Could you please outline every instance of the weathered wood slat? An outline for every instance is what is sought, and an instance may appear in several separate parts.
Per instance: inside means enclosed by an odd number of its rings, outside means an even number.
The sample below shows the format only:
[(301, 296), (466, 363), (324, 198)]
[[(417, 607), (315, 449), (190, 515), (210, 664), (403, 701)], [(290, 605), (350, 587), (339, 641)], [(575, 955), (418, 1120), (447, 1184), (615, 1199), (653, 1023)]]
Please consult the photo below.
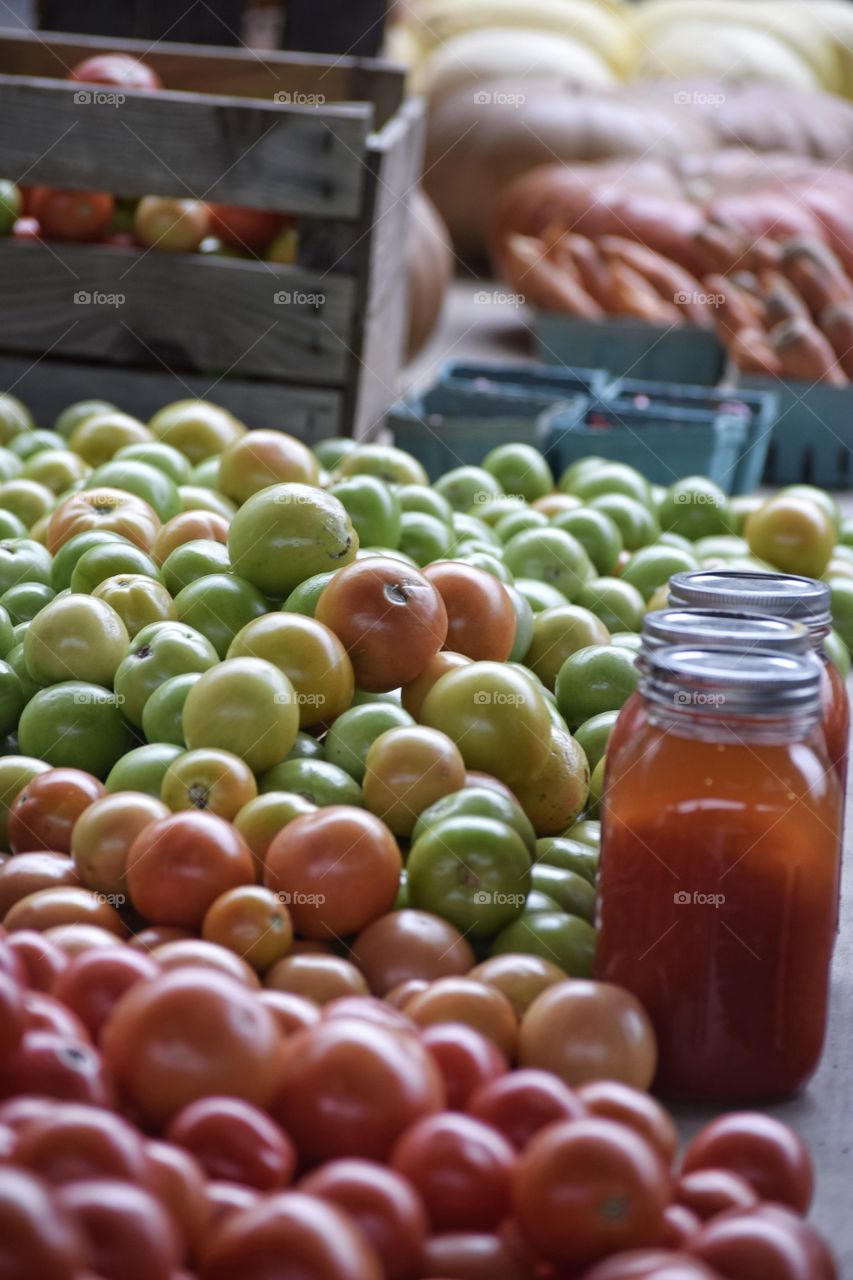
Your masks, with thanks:
[(191, 369), (216, 376), (229, 370), (236, 376), (263, 376), (329, 385), (344, 383), (349, 369), (355, 285), (351, 279), (245, 261), (86, 245), (19, 243), (0, 240), (0, 302), (6, 321), (0, 337), (0, 348), (25, 353), (43, 352), (129, 365)]
[(214, 95), (191, 96), (167, 91), (155, 94), (0, 75), (0, 174), (32, 184), (108, 190), (131, 196), (151, 194), (196, 198), (318, 216), (357, 218), (361, 209), (365, 172), (362, 160), (372, 119), (372, 108), (366, 104), (293, 106)]
[(289, 91), (297, 101), (300, 95), (322, 94), (327, 103), (366, 102), (374, 105), (376, 127), (384, 125), (402, 103), (404, 94), (404, 72), (398, 65), (386, 61), (285, 52), (257, 51), (159, 42), (154, 46), (144, 41), (40, 32), (35, 36), (13, 31), (0, 32), (0, 71), (22, 76), (64, 78), (76, 64), (92, 54), (104, 51), (120, 51), (141, 58), (158, 73), (167, 89), (206, 93), (212, 90), (225, 95), (271, 100), (277, 91)]
[(95, 397), (104, 399), (145, 420), (164, 405), (180, 398), (197, 397), (209, 399), (231, 411), (251, 427), (269, 427), (293, 433), (310, 444), (345, 430), (342, 392), (281, 383), (235, 379), (218, 380), (164, 370), (146, 371), (58, 360), (48, 357), (38, 361), (16, 356), (0, 356), (0, 389), (9, 390), (28, 404), (40, 424), (50, 427), (62, 409), (74, 402)]

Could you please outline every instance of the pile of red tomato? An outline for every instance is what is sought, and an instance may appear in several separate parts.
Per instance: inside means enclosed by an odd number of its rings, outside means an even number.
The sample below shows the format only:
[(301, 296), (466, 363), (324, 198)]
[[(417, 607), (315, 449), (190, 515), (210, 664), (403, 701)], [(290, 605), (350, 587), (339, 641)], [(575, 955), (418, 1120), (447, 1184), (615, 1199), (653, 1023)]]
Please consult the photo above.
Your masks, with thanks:
[[(167, 252), (202, 252), (256, 257), (261, 255), (274, 262), (289, 263), (295, 259), (296, 235), (292, 220), (281, 214), (208, 202), (199, 199), (146, 196), (141, 199), (126, 199), (108, 192), (20, 186), (0, 178), (0, 234), (10, 233), (15, 239), (100, 243), (125, 247), (136, 246)], [(122, 53), (93, 55), (75, 67), (67, 78), (76, 83), (100, 87), (83, 91), (97, 105), (100, 100), (119, 108), (123, 89), (153, 93), (163, 87), (157, 74), (142, 62)], [(81, 110), (90, 104), (83, 97)]]

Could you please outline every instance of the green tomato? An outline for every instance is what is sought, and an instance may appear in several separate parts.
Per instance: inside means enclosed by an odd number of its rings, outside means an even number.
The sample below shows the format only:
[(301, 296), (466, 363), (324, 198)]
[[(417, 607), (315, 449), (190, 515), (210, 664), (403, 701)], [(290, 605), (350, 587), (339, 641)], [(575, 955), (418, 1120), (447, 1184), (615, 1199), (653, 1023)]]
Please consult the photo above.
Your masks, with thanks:
[(742, 535), (747, 521), (750, 515), (759, 509), (765, 500), (762, 496), (754, 494), (747, 495), (737, 495), (729, 499), (729, 507), (732, 519), (732, 529), (735, 534)]
[(284, 760), (293, 745), (299, 726), (299, 709), (293, 685), (281, 669), (266, 660), (253, 657), (240, 657), (228, 659), (206, 671), (190, 691), (184, 705), (182, 721), (184, 735), (189, 749), (210, 748), (227, 750), (243, 759), (253, 772), (262, 775)]
[(539, 678), (548, 689), (553, 690), (559, 671), (567, 657), (578, 650), (594, 645), (607, 645), (610, 639), (607, 627), (591, 611), (578, 605), (565, 604), (541, 611), (534, 617), (531, 643), (524, 657), (525, 663)]
[(640, 593), (647, 602), (657, 589), (666, 584), (675, 573), (697, 569), (700, 564), (694, 555), (675, 548), (656, 544), (641, 548), (634, 552), (622, 572), (620, 580), (636, 588)]
[(236, 505), (223, 495), (196, 485), (189, 484), (177, 486), (182, 511), (204, 510), (220, 515), (228, 521), (232, 519), (236, 511)]
[(22, 753), (42, 759), (54, 767), (73, 767), (86, 770), (102, 780), (122, 756), (134, 746), (134, 739), (112, 692), (95, 684), (79, 681), (68, 681), (40, 690), (25, 707), (20, 719), (18, 736)]
[(154, 578), (140, 574), (120, 574), (103, 580), (92, 592), (93, 597), (104, 601), (114, 609), (122, 620), (131, 638), (149, 625), (175, 619), (174, 601), (163, 584)]
[(170, 677), (152, 693), (144, 705), (141, 716), (143, 733), (149, 742), (167, 743), (186, 749), (187, 745), (183, 729), (183, 709), (189, 692), (201, 678), (201, 672), (193, 671)]
[(784, 487), (781, 491), (784, 495), (805, 499), (821, 507), (829, 517), (838, 533), (840, 533), (842, 526), (841, 512), (838, 504), (831, 494), (816, 486), (808, 484), (795, 484)]
[(578, 602), (597, 616), (611, 633), (619, 631), (640, 631), (645, 610), (645, 600), (636, 587), (618, 578), (603, 577), (594, 580), (585, 586), (579, 595)]
[(0, 658), (4, 658), (14, 644), (13, 623), (6, 608), (0, 605)]
[(52, 510), (56, 502), (56, 496), (46, 486), (24, 478), (15, 478), (0, 485), (0, 508), (16, 515), (29, 530), (44, 516)]
[(608, 515), (619, 528), (625, 549), (632, 551), (656, 541), (661, 531), (657, 518), (645, 505), (626, 495), (619, 493), (608, 493), (592, 499), (589, 504), (591, 508)]
[(16, 540), (26, 538), (27, 528), (21, 520), (11, 512), (0, 510), (0, 539), (4, 542), (7, 540)]
[(0, 851), (8, 850), (7, 827), (9, 809), (19, 793), (36, 776), (49, 770), (50, 766), (42, 760), (17, 754), (0, 757)]
[(638, 633), (624, 632), (613, 632), (611, 635), (611, 645), (629, 649), (632, 653), (637, 654), (642, 650), (643, 646), (642, 636)]
[(369, 444), (358, 444), (347, 451), (336, 467), (339, 477), (361, 474), (371, 474), (390, 483), (403, 484), (428, 485), (429, 479), (423, 466), (411, 454), (392, 446)]
[(850, 673), (851, 667), (851, 659), (850, 652), (838, 632), (832, 629), (824, 640), (824, 648), (830, 659), (836, 666), (846, 681)]
[(598, 820), (582, 819), (575, 823), (562, 834), (566, 838), (575, 840), (588, 845), (597, 851), (599, 850), (601, 841), (601, 825)]
[(590, 924), (576, 916), (560, 912), (536, 912), (522, 917), (508, 926), (495, 938), (491, 948), (491, 955), (512, 953), (537, 955), (556, 964), (572, 978), (592, 978), (594, 970), (596, 932)]
[(557, 677), (555, 691), (560, 712), (570, 726), (578, 726), (591, 717), (605, 711), (619, 709), (637, 687), (638, 674), (633, 655), (629, 650), (610, 645), (602, 646), (595, 645), (578, 651), (570, 655), (563, 664)]
[(568, 600), (564, 594), (548, 584), (536, 580), (516, 577), (513, 585), (527, 600), (535, 614), (549, 608), (556, 607), (568, 604)]
[(78, 681), (110, 688), (129, 643), (127, 630), (118, 613), (107, 603), (84, 594), (72, 593), (57, 598), (44, 607), (31, 622), (24, 641), (25, 660), (31, 677), (41, 685), (53, 685), (70, 681)]
[(475, 504), (468, 513), (481, 520), (491, 528), (495, 528), (501, 519), (509, 514), (528, 511), (530, 509), (522, 498), (512, 495), (501, 495), (493, 497), (488, 497)]
[(659, 547), (664, 546), (670, 548), (674, 548), (697, 557), (698, 553), (694, 549), (694, 544), (687, 538), (678, 533), (671, 531), (665, 531), (661, 533), (656, 545)]
[(388, 704), (399, 708), (402, 704), (401, 689), (384, 692), (378, 692), (356, 689), (353, 695), (351, 706), (371, 705), (377, 703)]
[(494, 527), (501, 543), (506, 544), (517, 534), (531, 529), (548, 527), (548, 519), (543, 513), (531, 508), (523, 508), (503, 514)]
[(609, 710), (593, 716), (581, 724), (575, 731), (573, 736), (583, 750), (589, 764), (590, 769), (593, 770), (605, 753), (611, 732), (619, 714), (619, 710)]
[(115, 463), (127, 461), (137, 462), (152, 466), (163, 472), (176, 486), (189, 484), (192, 471), (190, 464), (184, 455), (170, 445), (157, 441), (151, 441), (124, 446), (116, 452), (113, 459)]
[(44, 686), (32, 678), (27, 667), (23, 640), (16, 641), (6, 655), (6, 661), (13, 669), (18, 677), (27, 703)]
[(325, 760), (325, 752), (323, 743), (306, 732), (300, 730), (297, 734), (293, 744), (287, 756), (286, 761), (297, 759), (310, 759)]
[(0, 595), (4, 594), (10, 587), (22, 582), (38, 582), (51, 584), (52, 557), (42, 544), (27, 538), (13, 538), (0, 541)]
[(348, 514), (362, 547), (381, 546), (395, 549), (398, 545), (401, 529), (401, 511), (397, 495), (387, 483), (372, 475), (358, 475), (342, 479), (331, 486), (328, 491), (341, 502)]
[(220, 658), (224, 657), (234, 637), (247, 623), (269, 611), (268, 602), (254, 584), (235, 574), (218, 573), (204, 576), (185, 586), (175, 598), (175, 608), (178, 620), (202, 634), (210, 641)]
[(570, 534), (553, 527), (534, 529), (516, 534), (504, 548), (504, 562), (516, 578), (530, 578), (544, 582), (560, 591), (569, 600), (574, 600), (585, 583), (596, 577), (592, 562), (580, 542)]
[(670, 487), (658, 511), (661, 528), (678, 533), (692, 541), (702, 537), (733, 532), (734, 523), (726, 496), (718, 486), (704, 476), (691, 476), (678, 481)]
[(66, 442), (62, 436), (55, 432), (46, 430), (26, 430), (9, 441), (6, 447), (22, 461), (47, 450), (66, 450)]
[(5, 736), (14, 731), (17, 727), (21, 713), (26, 705), (26, 699), (19, 679), (15, 671), (7, 662), (0, 660), (0, 735)]
[(69, 449), (42, 450), (25, 463), (22, 472), (22, 477), (43, 485), (56, 495), (62, 495), (73, 486), (84, 480), (89, 474), (89, 466)]
[(491, 547), (495, 553), (501, 552), (502, 544), (497, 534), (486, 522), (467, 512), (455, 512), (452, 517), (451, 522), (455, 534), (460, 543), (467, 542), (477, 542)]
[(726, 559), (734, 557), (749, 557), (749, 547), (745, 540), (737, 535), (726, 534), (698, 539), (693, 545), (691, 549), (695, 555), (700, 561), (710, 558), (719, 558)]
[(0, 447), (0, 482), (4, 482), (20, 474), (23, 468), (21, 460), (17, 454), (5, 447)]
[(468, 512), (471, 508), (484, 503), (490, 499), (504, 495), (504, 491), (500, 483), (492, 474), (480, 467), (470, 466), (461, 466), (447, 472), (436, 481), (434, 487), (436, 491), (447, 500), (453, 510), (461, 513)]
[(829, 583), (831, 598), (831, 608), (834, 631), (838, 634), (848, 650), (853, 649), (853, 579), (839, 575), (830, 578)]
[(407, 864), (408, 892), (411, 907), (431, 912), (454, 924), (466, 935), (479, 939), (493, 936), (522, 913), (531, 885), (530, 852), (515, 828), (493, 818), (469, 815), (446, 818), (427, 830), (411, 846)]
[(283, 599), (297, 586), (313, 575), (342, 567), (355, 559), (360, 544), (344, 505), (332, 495), (306, 485), (294, 484), (273, 485), (254, 494), (238, 511), (231, 522), (228, 537), (228, 548), (234, 571), (271, 598)]
[(118, 575), (139, 574), (160, 581), (160, 570), (151, 557), (139, 547), (127, 541), (105, 541), (91, 546), (80, 554), (72, 570), (69, 586), (73, 592), (90, 593), (103, 582)]
[(282, 611), (298, 613), (312, 617), (314, 616), (319, 598), (328, 583), (332, 580), (336, 571), (334, 570), (312, 576), (301, 583), (289, 594), (282, 606)]
[(521, 662), (530, 648), (534, 634), (534, 612), (527, 598), (511, 584), (507, 584), (506, 589), (512, 603), (515, 614), (516, 624), (515, 638), (508, 660), (512, 662)]
[(507, 494), (518, 495), (529, 503), (550, 493), (554, 487), (554, 478), (549, 464), (540, 452), (531, 446), (520, 443), (499, 446), (491, 450), (483, 460), (482, 467), (493, 475)]
[(227, 547), (214, 539), (193, 539), (176, 547), (167, 557), (161, 566), (160, 573), (163, 583), (172, 596), (176, 596), (185, 587), (203, 577), (214, 574), (227, 573), (231, 568)]
[(502, 823), (512, 828), (520, 835), (532, 858), (536, 847), (536, 836), (531, 822), (518, 802), (503, 793), (491, 788), (473, 786), (448, 794), (433, 803), (419, 815), (412, 832), (411, 843), (415, 843), (425, 832), (431, 831), (450, 818), (467, 817), (488, 818)]
[(340, 465), (346, 455), (358, 447), (356, 442), (352, 438), (332, 437), (317, 443), (313, 448), (313, 452), (322, 467), (329, 472), (336, 470)]
[(262, 777), (259, 788), (261, 793), (289, 791), (320, 807), (339, 804), (363, 807), (363, 798), (360, 785), (350, 774), (328, 761), (302, 757), (285, 761), (275, 766)]
[(35, 429), (35, 425), (31, 414), (24, 404), (17, 397), (5, 392), (0, 392), (0, 445), (4, 445), (9, 441), (22, 432)]
[(419, 484), (404, 484), (398, 486), (396, 492), (402, 513), (409, 512), (419, 512), (430, 515), (446, 524), (451, 524), (453, 515), (453, 511), (447, 499), (433, 489)]
[(95, 529), (84, 531), (73, 536), (58, 550), (53, 560), (50, 582), (57, 593), (70, 588), (73, 571), (77, 563), (84, 553), (94, 547), (110, 543), (125, 547), (134, 545), (127, 539), (116, 533)]
[(588, 880), (572, 870), (538, 862), (532, 869), (532, 884), (534, 889), (547, 894), (557, 902), (561, 910), (585, 920), (592, 925), (595, 921), (596, 895), (595, 889)]
[(482, 551), (464, 550), (462, 544), (457, 547), (454, 559), (460, 563), (469, 564), (490, 574), (506, 585), (511, 585), (514, 580), (512, 573), (502, 561), (495, 555)]
[(433, 515), (417, 511), (408, 511), (401, 514), (399, 545), (400, 550), (409, 555), (417, 566), (422, 567), (435, 561), (449, 558), (453, 553), (455, 545), (454, 533), (449, 525)]
[(132, 640), (115, 674), (114, 689), (121, 699), (124, 716), (138, 728), (143, 726), (143, 711), (148, 701), (157, 690), (173, 677), (187, 673), (201, 673), (215, 666), (218, 661), (217, 651), (202, 633), (179, 621), (168, 621), (151, 625), (140, 630)]
[(622, 494), (651, 509), (653, 502), (651, 486), (641, 473), (629, 465), (614, 461), (604, 461), (593, 467), (584, 468), (572, 475), (567, 483), (567, 472), (560, 478), (560, 489), (580, 498), (584, 503), (603, 495)]
[(151, 464), (131, 459), (118, 460), (114, 458), (95, 469), (88, 478), (89, 487), (107, 486), (134, 494), (148, 503), (155, 511), (163, 523), (180, 513), (181, 505), (177, 486), (163, 470)]
[(137, 791), (159, 799), (164, 777), (169, 767), (183, 752), (183, 747), (160, 742), (155, 742), (131, 750), (115, 763), (105, 780), (105, 786), (109, 792)]
[(0, 235), (7, 235), (12, 229), (21, 212), (21, 201), (19, 189), (10, 179), (0, 179)]
[(552, 527), (561, 529), (573, 536), (583, 547), (598, 572), (603, 575), (612, 573), (623, 547), (623, 539), (619, 527), (613, 519), (604, 512), (591, 507), (580, 507), (573, 510), (560, 512), (551, 519)]
[(0, 598), (0, 603), (6, 610), (12, 624), (17, 625), (23, 622), (31, 621), (55, 596), (53, 589), (46, 584), (21, 582), (10, 588)]
[(537, 840), (534, 857), (536, 862), (550, 866), (569, 870), (580, 876), (594, 887), (597, 880), (599, 861), (598, 847), (563, 836), (541, 838)]
[(603, 757), (592, 771), (590, 778), (587, 811), (591, 817), (598, 818), (600, 814), (601, 803), (603, 798), (606, 763), (606, 757)]
[(98, 400), (88, 400), (74, 403), (66, 408), (59, 416), (54, 424), (54, 431), (65, 439), (69, 439), (77, 427), (90, 418), (106, 413), (118, 412), (117, 407), (109, 402)]
[(220, 459), (218, 455), (213, 455), (198, 463), (192, 470), (188, 483), (195, 486), (215, 491), (219, 490)]
[(370, 695), (371, 700), (353, 705), (336, 719), (328, 731), (324, 743), (326, 760), (349, 774), (360, 785), (364, 780), (366, 756), (371, 745), (385, 731), (398, 727), (413, 727), (416, 720), (397, 703), (375, 700), (374, 695)]

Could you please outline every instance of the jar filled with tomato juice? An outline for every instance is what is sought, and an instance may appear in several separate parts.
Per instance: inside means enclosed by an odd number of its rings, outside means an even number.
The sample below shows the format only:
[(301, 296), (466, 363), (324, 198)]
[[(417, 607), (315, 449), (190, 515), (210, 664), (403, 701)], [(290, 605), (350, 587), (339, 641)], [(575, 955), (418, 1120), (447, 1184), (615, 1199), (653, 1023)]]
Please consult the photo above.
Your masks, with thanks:
[[(668, 608), (649, 612), (644, 616), (641, 635), (641, 648), (636, 660), (639, 670), (643, 670), (645, 653), (666, 645), (685, 644), (703, 648), (716, 647), (753, 649), (761, 648), (779, 653), (801, 654), (809, 652), (811, 645), (810, 632), (801, 624), (758, 614), (729, 612), (723, 613), (710, 609), (688, 608)], [(639, 690), (635, 690), (623, 706), (608, 740), (606, 769), (608, 778), (622, 743), (635, 732), (645, 719), (645, 702)]]
[(807, 577), (771, 573), (732, 571), (699, 571), (679, 572), (670, 579), (669, 602), (671, 606), (733, 611), (755, 612), (802, 623), (809, 629), (814, 650), (822, 664), (821, 694), (822, 720), (830, 759), (838, 772), (844, 792), (846, 788), (850, 725), (850, 706), (844, 679), (824, 647), (832, 622), (828, 584)]
[(603, 797), (596, 976), (627, 988), (643, 1003), (655, 1027), (660, 1048), (656, 1088), (667, 1096), (692, 1100), (767, 1101), (794, 1095), (812, 1075), (820, 1058), (824, 1038), (840, 869), (841, 788), (820, 727), (820, 668), (811, 655), (784, 655), (766, 650), (705, 649), (669, 645), (646, 653), (640, 686), (646, 718), (620, 747)]

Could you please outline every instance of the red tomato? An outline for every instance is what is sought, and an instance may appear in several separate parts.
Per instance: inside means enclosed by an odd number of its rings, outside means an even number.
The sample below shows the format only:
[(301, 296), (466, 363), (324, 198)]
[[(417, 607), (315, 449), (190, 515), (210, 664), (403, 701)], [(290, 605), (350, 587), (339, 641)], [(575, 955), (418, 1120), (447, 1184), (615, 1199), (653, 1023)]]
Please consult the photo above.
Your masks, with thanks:
[(507, 661), (515, 642), (516, 616), (512, 601), (503, 584), (491, 574), (474, 566), (454, 561), (438, 561), (428, 566), (423, 574), (439, 592), (446, 608), (448, 619), (446, 648), (474, 660)]
[(416, 1025), (401, 1011), (393, 1008), (385, 1002), (370, 996), (344, 995), (330, 1000), (323, 1006), (322, 1013), (323, 1018), (349, 1018), (364, 1019), (392, 1030), (412, 1032)]
[(47, 1182), (55, 1185), (96, 1178), (107, 1178), (144, 1184), (148, 1175), (148, 1167), (142, 1138), (132, 1126), (114, 1114), (100, 1108), (75, 1104), (62, 1104), (52, 1108), (49, 1113), (33, 1119), (21, 1133), (15, 1155), (16, 1163), (28, 1168)]
[(401, 983), (415, 978), (433, 980), (442, 977), (467, 974), (475, 964), (475, 957), (470, 945), (454, 925), (428, 912), (406, 909), (387, 913), (371, 923), (356, 938), (351, 947), (352, 958), (366, 978), (373, 993), (382, 997)]
[(405, 1280), (416, 1273), (427, 1233), (427, 1217), (423, 1204), (411, 1184), (393, 1170), (369, 1161), (354, 1159), (331, 1161), (303, 1179), (300, 1189), (337, 1206), (359, 1227), (378, 1256), (388, 1280)]
[(296, 1144), (302, 1158), (310, 1163), (346, 1156), (383, 1160), (400, 1134), (417, 1119), (440, 1109), (444, 1101), (443, 1082), (431, 1057), (414, 1034), (397, 1032), (361, 1019), (332, 1018), (289, 1038), (286, 1045), (279, 1097), (272, 1110)]
[(9, 1096), (24, 1091), (64, 1100), (84, 1102), (97, 1106), (111, 1106), (113, 1101), (112, 1085), (96, 1050), (90, 1045), (74, 1038), (45, 1031), (32, 1030), (26, 1033), (16, 1054), (0, 1067), (0, 1096)]
[(239, 249), (254, 252), (264, 249), (282, 227), (285, 219), (282, 215), (267, 211), (237, 206), (218, 204), (209, 205), (211, 217), (211, 232), (227, 244)]
[(411, 1182), (422, 1197), (434, 1231), (470, 1230), (477, 1231), (493, 1229), (507, 1216), (510, 1204), (510, 1179), (516, 1156), (512, 1147), (496, 1130), (468, 1116), (450, 1113), (423, 1118), (407, 1130), (395, 1146), (391, 1155), (392, 1166)]
[(210, 1097), (197, 1100), (181, 1110), (171, 1122), (167, 1135), (171, 1142), (187, 1150), (194, 1156), (210, 1178), (246, 1185), (264, 1191), (279, 1190), (290, 1184), (296, 1165), (296, 1152), (289, 1138), (265, 1112), (239, 1099), (224, 1097)]
[(0, 1123), (16, 1133), (22, 1132), (32, 1121), (50, 1115), (61, 1104), (49, 1098), (23, 1094), (19, 1094), (0, 1103)]
[(618, 1081), (601, 1080), (585, 1083), (578, 1088), (577, 1095), (589, 1113), (600, 1117), (610, 1119), (634, 1129), (655, 1147), (666, 1164), (671, 1165), (677, 1151), (678, 1135), (674, 1122), (668, 1112), (649, 1095)]
[(118, 1000), (136, 983), (156, 977), (159, 971), (157, 963), (144, 954), (124, 946), (113, 949), (93, 949), (74, 957), (57, 980), (54, 989), (55, 996), (77, 1015), (95, 1039)]
[(56, 1191), (56, 1203), (76, 1222), (87, 1242), (92, 1266), (104, 1280), (170, 1280), (181, 1259), (181, 1247), (178, 1233), (166, 1210), (152, 1194), (140, 1187), (107, 1179), (71, 1182)]
[(85, 1252), (82, 1235), (74, 1221), (54, 1201), (41, 1181), (26, 1171), (10, 1167), (0, 1167), (0, 1268), (4, 1280), (16, 1280), (21, 1276), (38, 1280), (74, 1280), (83, 1264)]
[(260, 993), (258, 998), (272, 1013), (283, 1033), (287, 1036), (317, 1024), (322, 1017), (320, 1006), (310, 999), (286, 991), (266, 990)]
[(107, 231), (112, 221), (114, 210), (113, 197), (108, 193), (41, 187), (33, 191), (30, 204), (33, 216), (38, 220), (42, 236), (50, 240), (73, 242), (93, 242), (99, 240)]
[(27, 1024), (27, 1015), (22, 988), (7, 974), (0, 972), (0, 1060), (4, 1060), (16, 1052), (23, 1038)]
[(690, 1252), (729, 1280), (834, 1280), (837, 1274), (834, 1263), (825, 1245), (795, 1213), (778, 1205), (765, 1204), (751, 1210), (734, 1210), (720, 1215), (707, 1222), (691, 1243)]
[(208, 1208), (204, 1173), (197, 1161), (186, 1151), (167, 1142), (147, 1141), (145, 1147), (149, 1170), (149, 1187), (165, 1206), (178, 1229), (187, 1251), (198, 1251), (206, 1237), (208, 1225)]
[(74, 768), (55, 768), (35, 776), (16, 796), (10, 808), (8, 822), (9, 846), (14, 854), (42, 850), (70, 854), (72, 830), (78, 818), (94, 801), (107, 794), (105, 786), (91, 774)]
[(621, 1252), (583, 1273), (583, 1280), (721, 1280), (719, 1273), (713, 1271), (699, 1260), (671, 1251), (642, 1249)]
[(741, 1176), (729, 1170), (708, 1168), (696, 1170), (681, 1177), (676, 1186), (676, 1199), (679, 1204), (687, 1207), (703, 1221), (731, 1209), (749, 1209), (759, 1204), (759, 1198), (754, 1188)]
[(493, 1041), (471, 1027), (458, 1023), (437, 1023), (424, 1029), (420, 1038), (438, 1065), (445, 1083), (448, 1109), (465, 1111), (473, 1094), (483, 1086), (506, 1075), (508, 1063)]
[(72, 859), (62, 854), (53, 852), (39, 851), (30, 853), (21, 853), (8, 859), (0, 868), (0, 918), (6, 919), (13, 906), (24, 898), (43, 889), (65, 886), (80, 887), (80, 882)]
[(652, 1244), (659, 1240), (663, 1229), (663, 1212), (670, 1200), (670, 1183), (667, 1170), (654, 1149), (635, 1132), (611, 1121), (592, 1118), (552, 1124), (534, 1136), (519, 1158), (514, 1181), (514, 1205), (523, 1236), (536, 1251), (556, 1262), (578, 1265), (591, 1262), (619, 1250)]
[(457, 1232), (435, 1235), (426, 1241), (422, 1254), (421, 1276), (451, 1277), (455, 1280), (530, 1280), (533, 1273), (527, 1259), (502, 1236), (477, 1233)]
[(702, 1221), (692, 1210), (679, 1203), (668, 1205), (664, 1212), (664, 1219), (663, 1242), (673, 1249), (679, 1249), (685, 1246), (701, 1229)]
[(153, 91), (163, 87), (158, 74), (144, 63), (128, 55), (120, 53), (107, 53), (95, 55), (84, 60), (75, 66), (69, 74), (68, 79), (79, 82), (118, 86), (133, 89)]
[(35, 991), (25, 991), (24, 998), (29, 1031), (44, 1031), (89, 1043), (90, 1037), (86, 1028), (77, 1015), (62, 1002), (54, 997), (43, 992)]
[(271, 1013), (259, 1003), (253, 992), (221, 974), (186, 967), (133, 986), (115, 1007), (100, 1036), (103, 1052), (127, 1099), (149, 1123), (165, 1123), (189, 1102), (210, 1095), (236, 1096), (264, 1107), (272, 1100), (278, 1082), (282, 1036)]
[(208, 1231), (214, 1229), (229, 1216), (236, 1212), (250, 1207), (258, 1203), (261, 1198), (260, 1193), (253, 1188), (241, 1184), (210, 1180), (205, 1184), (205, 1196), (209, 1212), (207, 1223)]
[(18, 930), (7, 939), (7, 945), (21, 961), (24, 967), (26, 983), (29, 988), (45, 992), (50, 990), (68, 962), (66, 955), (52, 940), (32, 930)]
[(467, 1107), (469, 1113), (498, 1131), (519, 1151), (524, 1149), (534, 1134), (546, 1126), (558, 1121), (582, 1118), (586, 1113), (576, 1094), (557, 1077), (548, 1072), (532, 1069), (519, 1069), (483, 1086), (470, 1100)]
[(382, 1280), (382, 1269), (378, 1258), (354, 1223), (340, 1210), (316, 1197), (295, 1192), (266, 1196), (257, 1205), (227, 1217), (214, 1232), (205, 1251), (199, 1274), (200, 1280), (266, 1280), (282, 1272), (283, 1258), (289, 1274), (312, 1280)]
[(811, 1158), (803, 1142), (793, 1130), (775, 1118), (758, 1112), (734, 1112), (716, 1119), (702, 1129), (690, 1143), (685, 1153), (682, 1172), (687, 1173), (700, 1168), (728, 1169), (738, 1174), (754, 1187), (760, 1199), (778, 1202), (805, 1214), (812, 1200), (814, 1182)]

